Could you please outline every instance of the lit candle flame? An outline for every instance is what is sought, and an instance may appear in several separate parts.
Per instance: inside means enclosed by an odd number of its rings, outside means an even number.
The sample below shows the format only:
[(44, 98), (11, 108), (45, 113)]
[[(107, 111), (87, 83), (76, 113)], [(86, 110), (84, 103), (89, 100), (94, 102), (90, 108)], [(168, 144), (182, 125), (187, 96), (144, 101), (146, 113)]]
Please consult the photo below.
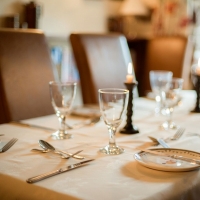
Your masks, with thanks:
[[(133, 63), (129, 63), (128, 66), (128, 74), (132, 75), (130, 74), (132, 74), (132, 67), (133, 69), (132, 64)], [(199, 62), (200, 62), (200, 61), (199, 60)]]
[(200, 67), (200, 59), (199, 57), (198, 63), (198, 67)]

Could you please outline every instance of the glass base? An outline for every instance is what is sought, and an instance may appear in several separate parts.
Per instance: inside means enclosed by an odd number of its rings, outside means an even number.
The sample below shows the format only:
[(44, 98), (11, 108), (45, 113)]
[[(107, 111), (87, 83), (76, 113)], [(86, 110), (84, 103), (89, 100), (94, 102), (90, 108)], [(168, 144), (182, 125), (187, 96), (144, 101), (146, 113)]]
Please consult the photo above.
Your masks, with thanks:
[(72, 134), (69, 134), (69, 133), (65, 131), (66, 132), (59, 131), (57, 131), (50, 136), (55, 140), (61, 140), (68, 139), (72, 138)]
[(166, 130), (172, 129), (176, 129), (179, 127), (174, 123), (176, 122), (169, 122), (167, 121), (165, 122), (160, 126)]
[(115, 145), (111, 146), (112, 145), (108, 145), (104, 147), (99, 150), (100, 152), (105, 154), (112, 155), (116, 155), (120, 154), (124, 152), (124, 149), (119, 147)]

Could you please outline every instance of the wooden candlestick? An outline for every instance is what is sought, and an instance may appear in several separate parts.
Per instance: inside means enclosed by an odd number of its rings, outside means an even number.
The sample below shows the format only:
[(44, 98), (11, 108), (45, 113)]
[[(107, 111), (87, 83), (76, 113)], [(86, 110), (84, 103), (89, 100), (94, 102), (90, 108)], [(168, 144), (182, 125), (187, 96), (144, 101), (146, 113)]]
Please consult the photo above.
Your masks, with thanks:
[(136, 81), (131, 83), (126, 82), (124, 83), (126, 86), (126, 87), (129, 91), (129, 97), (127, 111), (127, 117), (126, 124), (124, 128), (120, 130), (120, 133), (129, 134), (134, 134), (139, 133), (139, 131), (136, 126), (133, 125), (132, 121), (133, 109), (132, 111), (133, 105), (133, 89), (136, 85), (137, 87), (138, 82)]
[(200, 76), (196, 74), (194, 74), (192, 75), (194, 86), (194, 88), (196, 92), (197, 96), (196, 101), (196, 105), (194, 109), (195, 110), (193, 110), (190, 112), (200, 113)]

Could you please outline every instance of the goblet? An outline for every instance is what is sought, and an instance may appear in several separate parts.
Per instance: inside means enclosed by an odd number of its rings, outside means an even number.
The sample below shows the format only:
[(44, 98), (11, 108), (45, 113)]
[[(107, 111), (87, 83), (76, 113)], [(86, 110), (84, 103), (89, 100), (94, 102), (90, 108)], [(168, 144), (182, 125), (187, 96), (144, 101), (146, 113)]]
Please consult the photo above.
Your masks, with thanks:
[(176, 123), (172, 121), (172, 115), (175, 107), (178, 106), (179, 102), (181, 101), (180, 92), (182, 89), (183, 83), (183, 79), (181, 78), (173, 78), (171, 82), (170, 80), (170, 86), (169, 90), (166, 91), (162, 93), (163, 104), (165, 112), (167, 119), (162, 125), (163, 128), (167, 130), (170, 129), (177, 129), (177, 127)]
[(150, 82), (151, 88), (155, 96), (155, 100), (157, 105), (156, 106), (155, 110), (155, 114), (161, 114), (162, 108), (162, 92), (167, 90), (169, 87), (169, 81), (173, 80), (172, 79), (173, 73), (170, 71), (154, 70), (149, 72), (151, 73), (149, 74), (150, 78)]
[(109, 88), (105, 89), (99, 89), (99, 102), (101, 114), (104, 121), (108, 129), (109, 137), (109, 144), (106, 146), (100, 149), (100, 152), (107, 154), (113, 155), (120, 154), (124, 152), (124, 149), (118, 146), (117, 145), (115, 139), (116, 130), (121, 123), (127, 109), (128, 99), (129, 95), (129, 91), (125, 89)]
[(52, 138), (55, 139), (61, 139), (59, 140), (71, 138), (72, 135), (67, 132), (66, 130), (66, 126), (65, 122), (66, 116), (70, 113), (75, 97), (77, 84), (76, 83), (64, 82), (58, 82), (51, 81), (49, 84), (51, 100), (52, 105), (58, 118), (60, 125), (60, 126), (59, 130), (52, 134)]

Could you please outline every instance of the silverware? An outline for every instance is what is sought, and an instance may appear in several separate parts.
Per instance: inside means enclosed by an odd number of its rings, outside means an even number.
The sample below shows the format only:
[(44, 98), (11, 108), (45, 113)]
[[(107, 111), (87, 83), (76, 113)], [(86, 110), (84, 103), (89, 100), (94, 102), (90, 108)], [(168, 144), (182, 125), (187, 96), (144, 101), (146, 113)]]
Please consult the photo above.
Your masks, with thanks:
[(141, 149), (142, 152), (146, 152), (156, 155), (165, 156), (180, 160), (186, 161), (192, 163), (190, 164), (195, 164), (200, 165), (200, 160), (190, 158), (182, 156), (175, 155), (175, 154), (173, 155), (169, 154), (156, 151), (149, 149)]
[[(100, 117), (94, 117), (96, 118), (89, 119), (82, 122), (76, 124), (72, 126), (68, 124), (65, 123), (65, 125), (66, 125), (68, 129), (77, 129), (83, 127), (83, 126), (87, 126), (92, 125), (96, 123), (100, 120)], [(23, 122), (17, 121), (13, 121), (9, 123), (11, 124), (25, 127), (34, 128), (40, 129), (52, 132), (58, 131), (52, 128), (45, 127), (37, 125), (28, 124)]]
[(0, 149), (0, 153), (2, 153), (6, 151), (10, 148), (16, 143), (18, 139), (16, 138), (14, 138), (12, 139), (8, 142)]
[(39, 140), (39, 145), (44, 149), (48, 149), (56, 153), (59, 153), (61, 155), (65, 154), (71, 157), (78, 159), (84, 159), (84, 157), (76, 155), (74, 155), (70, 153), (63, 151), (59, 150), (55, 148), (50, 144), (47, 142), (43, 140)]
[(11, 124), (25, 127), (34, 128), (40, 129), (52, 132), (55, 132), (57, 130), (50, 128), (37, 125), (33, 125), (25, 123), (18, 121), (13, 121), (9, 123)]
[(66, 167), (46, 173), (36, 176), (35, 176), (31, 178), (27, 179), (27, 183), (34, 183), (39, 181), (50, 177), (55, 175), (60, 174), (64, 172), (66, 172), (79, 167), (84, 166), (84, 164), (88, 163), (89, 162), (95, 160), (93, 159), (89, 159), (91, 160), (87, 160), (74, 164), (70, 165)]
[(173, 137), (170, 138), (170, 140), (178, 140), (183, 134), (185, 130), (185, 128), (179, 128), (176, 132)]
[(163, 146), (165, 148), (170, 148), (169, 145), (162, 139), (161, 138), (157, 139), (157, 140), (161, 146)]
[[(58, 153), (60, 154), (58, 155), (61, 155), (61, 158), (68, 159), (71, 157), (72, 157), (78, 154), (84, 150), (80, 150), (74, 153), (70, 156), (68, 155)], [(30, 151), (36, 151), (42, 153), (43, 153), (54, 152), (48, 149), (44, 150), (46, 149), (43, 150), (39, 149), (33, 149)]]
[(100, 117), (95, 117), (90, 119), (89, 119), (79, 123), (75, 124), (72, 126), (68, 124), (65, 125), (70, 129), (77, 129), (82, 127), (87, 126), (93, 125), (100, 121)]
[(43, 149), (44, 150), (33, 148), (35, 149), (31, 149), (31, 151), (39, 152), (41, 153), (45, 153), (52, 152), (50, 150), (46, 149), (47, 150)]
[(151, 136), (148, 136), (150, 140), (151, 139), (157, 146), (159, 144), (165, 148), (170, 148), (168, 144), (162, 139), (160, 138), (158, 139)]

